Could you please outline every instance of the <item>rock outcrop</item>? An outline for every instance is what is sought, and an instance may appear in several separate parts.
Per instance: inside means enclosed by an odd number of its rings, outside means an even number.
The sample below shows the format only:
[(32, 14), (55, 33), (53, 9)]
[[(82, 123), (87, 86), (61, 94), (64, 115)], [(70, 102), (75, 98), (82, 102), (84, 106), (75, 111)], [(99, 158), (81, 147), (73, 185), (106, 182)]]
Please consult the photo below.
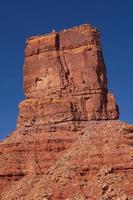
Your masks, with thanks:
[[(40, 111), (39, 117), (45, 119), (45, 124), (50, 122), (52, 123), (66, 121), (79, 121), (109, 119), (118, 119), (118, 112), (113, 95), (108, 91), (107, 86), (106, 70), (103, 58), (102, 51), (99, 39), (99, 32), (94, 28), (85, 24), (83, 26), (75, 27), (69, 30), (57, 33), (55, 32), (47, 35), (31, 38), (27, 41), (26, 48), (26, 55), (24, 67), (24, 89), (27, 100), (21, 103), (19, 126), (24, 123), (26, 117), (21, 109), (29, 109), (28, 105), (31, 105), (32, 111), (37, 110), (44, 110), (44, 108), (39, 108), (45, 106), (45, 114)], [(64, 113), (63, 117), (60, 113)], [(36, 114), (38, 118), (38, 113), (36, 113)]]
[(98, 30), (89, 25), (83, 25), (59, 32), (55, 32), (45, 35), (33, 37), (27, 40), (26, 45), (24, 71), (24, 91), (26, 99), (19, 104), (19, 114), (17, 122), (17, 129), (7, 138), (0, 143), (0, 196), (1, 200), (42, 200), (71, 199), (69, 200), (83, 199), (95, 200), (114, 199), (121, 200), (132, 199), (133, 195), (133, 184), (132, 186), (133, 170), (132, 147), (133, 143), (132, 139), (133, 127), (119, 121), (119, 112), (113, 95), (108, 90), (107, 84), (106, 69), (103, 57), (100, 41), (100, 36)]

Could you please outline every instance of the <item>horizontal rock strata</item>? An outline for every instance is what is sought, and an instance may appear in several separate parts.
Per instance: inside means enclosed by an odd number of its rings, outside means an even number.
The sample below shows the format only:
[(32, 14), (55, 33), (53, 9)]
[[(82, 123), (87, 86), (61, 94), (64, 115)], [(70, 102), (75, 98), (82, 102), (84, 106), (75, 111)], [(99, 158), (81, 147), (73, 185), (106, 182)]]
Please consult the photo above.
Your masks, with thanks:
[(107, 86), (106, 67), (104, 62), (102, 50), (100, 42), (100, 35), (97, 29), (89, 25), (83, 25), (59, 32), (53, 32), (46, 35), (36, 36), (28, 39), (26, 43), (24, 71), (23, 69), (25, 99), (19, 105), (19, 113), (16, 130), (8, 137), (0, 143), (0, 200), (54, 200), (58, 199), (83, 200), (87, 199), (92, 200), (108, 200), (106, 199), (123, 200), (132, 199), (133, 192), (132, 183), (133, 162), (132, 157), (132, 136), (133, 128), (125, 123), (118, 121), (119, 115), (118, 107), (115, 101), (113, 94), (109, 91)]

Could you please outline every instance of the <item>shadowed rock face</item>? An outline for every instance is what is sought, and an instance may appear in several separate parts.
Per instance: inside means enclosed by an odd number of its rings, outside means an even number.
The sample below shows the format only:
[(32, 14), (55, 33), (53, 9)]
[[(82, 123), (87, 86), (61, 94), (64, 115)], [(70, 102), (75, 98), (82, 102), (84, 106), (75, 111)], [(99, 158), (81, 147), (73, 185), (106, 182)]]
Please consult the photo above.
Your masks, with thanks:
[[(99, 32), (93, 27), (89, 25), (82, 25), (57, 33), (55, 32), (45, 35), (33, 37), (27, 40), (26, 45), (24, 71), (24, 86), (25, 100), (20, 103), (19, 108), (19, 114), (17, 124), (17, 129), (10, 136), (0, 143), (0, 199), (5, 200), (41, 200), (68, 199), (72, 200), (87, 199), (106, 200), (110, 198), (115, 199), (125, 195), (131, 196), (133, 194), (132, 183), (133, 161), (131, 156), (132, 152), (132, 137), (133, 127), (117, 120), (119, 116), (118, 108), (115, 102), (114, 96), (109, 92), (107, 87), (106, 68), (104, 63), (102, 51), (100, 43)], [(112, 186), (116, 196), (110, 197), (111, 188), (108, 192), (110, 185)], [(125, 189), (121, 181), (125, 180), (129, 189)], [(105, 175), (106, 171), (111, 168), (113, 170)], [(103, 182), (105, 182), (108, 186), (104, 188)], [(116, 187), (120, 188), (117, 192)]]

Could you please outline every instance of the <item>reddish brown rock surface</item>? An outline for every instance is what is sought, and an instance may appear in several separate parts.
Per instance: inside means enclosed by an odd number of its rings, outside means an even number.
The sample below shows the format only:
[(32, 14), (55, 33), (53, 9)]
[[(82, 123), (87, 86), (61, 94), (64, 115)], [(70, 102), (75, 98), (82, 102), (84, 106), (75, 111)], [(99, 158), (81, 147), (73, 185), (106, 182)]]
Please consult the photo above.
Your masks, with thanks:
[[(84, 26), (75, 27), (69, 30), (57, 33), (52, 33), (47, 35), (31, 38), (27, 41), (26, 48), (26, 55), (24, 67), (24, 88), (26, 97), (37, 101), (32, 103), (32, 112), (39, 107), (45, 105), (45, 114), (40, 112), (43, 119), (48, 115), (48, 122), (50, 118), (52, 122), (62, 121), (89, 120), (110, 119), (114, 119), (118, 118), (118, 112), (113, 95), (108, 91), (107, 87), (106, 70), (103, 58), (102, 51), (99, 39), (99, 31), (88, 25), (82, 25)], [(22, 109), (29, 109), (29, 103), (24, 101), (21, 105)], [(20, 117), (25, 119), (25, 116), (21, 116), (21, 108), (20, 110)], [(60, 112), (65, 114), (60, 117)], [(53, 120), (53, 114), (57, 116)], [(46, 124), (47, 119), (45, 121)]]
[(24, 70), (24, 88), (26, 99), (19, 104), (19, 114), (17, 124), (17, 129), (10, 136), (0, 143), (0, 200), (55, 200), (59, 199), (70, 200), (107, 200), (111, 199), (118, 200), (129, 200), (133, 199), (133, 148), (133, 127), (118, 120), (119, 115), (118, 108), (115, 102), (114, 96), (109, 92), (107, 86), (106, 69), (103, 58), (100, 42), (99, 33), (96, 29), (89, 25), (83, 25), (57, 33), (55, 32), (45, 35), (33, 37), (27, 40), (26, 47)]

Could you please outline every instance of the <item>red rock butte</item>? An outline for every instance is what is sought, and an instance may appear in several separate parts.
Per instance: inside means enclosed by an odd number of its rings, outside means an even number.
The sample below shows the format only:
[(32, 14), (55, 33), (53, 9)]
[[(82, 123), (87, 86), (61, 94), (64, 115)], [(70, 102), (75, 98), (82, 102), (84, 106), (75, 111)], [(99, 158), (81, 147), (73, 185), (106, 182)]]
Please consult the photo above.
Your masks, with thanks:
[[(51, 118), (56, 117), (52, 114), (57, 114), (56, 110), (59, 105), (60, 109), (58, 115), (63, 112), (65, 121), (86, 120), (113, 119), (118, 119), (118, 110), (113, 95), (108, 91), (107, 86), (106, 70), (103, 58), (102, 51), (99, 39), (99, 32), (94, 28), (88, 25), (84, 25), (77, 27), (57, 33), (56, 32), (41, 36), (33, 37), (28, 40), (26, 44), (26, 55), (24, 67), (24, 89), (27, 99), (40, 99), (45, 101), (40, 104), (46, 105), (45, 114)], [(56, 119), (52, 119), (52, 121), (60, 119), (57, 115)], [(25, 104), (25, 100), (21, 105), (23, 107)], [(61, 117), (61, 121), (63, 120), (62, 115)], [(45, 103), (46, 99), (48, 103)]]
[(16, 130), (8, 137), (0, 143), (0, 200), (55, 200), (59, 199), (70, 200), (83, 200), (87, 199), (92, 200), (129, 200), (133, 199), (133, 148), (133, 126), (127, 124), (118, 120), (119, 116), (118, 106), (113, 95), (108, 89), (107, 85), (106, 68), (104, 61), (100, 40), (100, 35), (97, 29), (90, 25), (86, 25), (77, 26), (70, 29), (33, 37), (29, 38), (26, 43), (25, 57), (25, 61), (23, 69), (25, 99), (19, 104), (19, 113)]

